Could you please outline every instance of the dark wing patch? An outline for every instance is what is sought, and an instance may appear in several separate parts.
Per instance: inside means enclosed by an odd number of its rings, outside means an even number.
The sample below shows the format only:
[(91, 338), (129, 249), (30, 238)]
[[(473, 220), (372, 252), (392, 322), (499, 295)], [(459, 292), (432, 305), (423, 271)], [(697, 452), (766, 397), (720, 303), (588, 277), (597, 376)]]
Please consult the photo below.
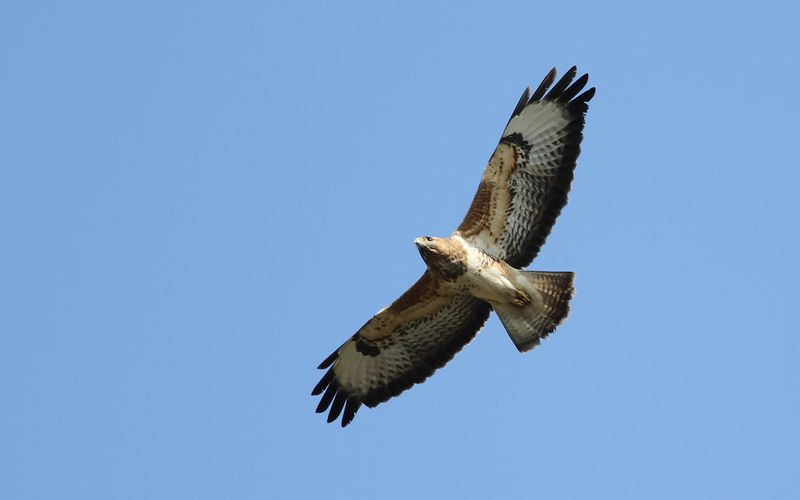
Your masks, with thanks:
[[(343, 410), (342, 427), (350, 423), (362, 404), (373, 407), (401, 393), (415, 384), (422, 382), (444, 365), (473, 338), (487, 320), (491, 309), (486, 303), (465, 294), (438, 298), (436, 310), (415, 319), (396, 321), (390, 335), (371, 342), (357, 334), (331, 355), (335, 360), (312, 391), (312, 395), (323, 394), (316, 410), (319, 414), (329, 409), (328, 422), (335, 421)], [(375, 316), (389, 313), (391, 308)], [(368, 328), (374, 318), (361, 329)]]
[(588, 109), (588, 103), (594, 95), (594, 88), (582, 92), (588, 82), (586, 74), (574, 81), (577, 70), (574, 66), (554, 85), (555, 71), (551, 70), (533, 93), (524, 107), (517, 105), (498, 145), (487, 166), (475, 197), (467, 214), (456, 232), (472, 243), (517, 268), (526, 267), (539, 252), (567, 200), (580, 147), (585, 114)]

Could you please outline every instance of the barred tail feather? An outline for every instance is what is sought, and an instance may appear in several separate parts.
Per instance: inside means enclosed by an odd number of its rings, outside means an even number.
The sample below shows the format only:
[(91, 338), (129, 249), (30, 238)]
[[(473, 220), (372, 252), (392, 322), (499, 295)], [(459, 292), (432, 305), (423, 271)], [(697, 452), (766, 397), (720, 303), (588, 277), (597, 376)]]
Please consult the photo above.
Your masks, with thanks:
[(574, 292), (574, 274), (570, 272), (555, 272), (521, 271), (522, 275), (532, 283), (538, 291), (541, 297), (541, 301), (534, 301), (530, 305), (522, 307), (510, 304), (506, 305), (494, 305), (495, 310), (515, 345), (520, 352), (525, 352), (537, 346), (540, 341), (556, 329), (566, 318), (569, 312), (569, 304)]

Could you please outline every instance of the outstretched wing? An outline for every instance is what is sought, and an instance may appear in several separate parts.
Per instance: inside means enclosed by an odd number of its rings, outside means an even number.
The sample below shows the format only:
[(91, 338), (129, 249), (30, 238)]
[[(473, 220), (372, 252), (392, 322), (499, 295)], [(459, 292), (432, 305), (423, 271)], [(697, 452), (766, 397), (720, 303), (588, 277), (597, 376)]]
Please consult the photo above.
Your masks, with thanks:
[(362, 404), (373, 407), (399, 394), (413, 385), (422, 382), (436, 370), (444, 365), (475, 336), (490, 315), (490, 305), (468, 295), (452, 295), (441, 291), (437, 280), (432, 279), (427, 271), (414, 285), (390, 306), (374, 316), (350, 339), (320, 364), (319, 368), (328, 370), (313, 390), (312, 395), (323, 394), (316, 411), (320, 414), (330, 407), (327, 422), (335, 421), (343, 411), (341, 425), (346, 427)]
[(596, 89), (591, 88), (581, 93), (588, 81), (587, 73), (573, 82), (577, 67), (573, 67), (551, 88), (556, 76), (555, 69), (551, 70), (533, 94), (527, 89), (518, 103), (486, 168), (476, 194), (465, 218), (455, 233), (493, 255), (518, 268), (526, 267), (538, 253), (567, 200), (580, 147), (585, 114)]

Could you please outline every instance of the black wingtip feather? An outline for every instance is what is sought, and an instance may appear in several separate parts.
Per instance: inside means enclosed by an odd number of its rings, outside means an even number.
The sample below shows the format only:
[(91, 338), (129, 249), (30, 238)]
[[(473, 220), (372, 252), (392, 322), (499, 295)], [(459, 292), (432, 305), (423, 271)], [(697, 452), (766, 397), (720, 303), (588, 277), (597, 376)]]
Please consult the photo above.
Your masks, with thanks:
[(314, 388), (312, 391), (311, 395), (314, 396), (321, 394), (324, 389), (328, 386), (334, 374), (332, 369), (329, 369)]
[(527, 87), (524, 91), (513, 111), (508, 121), (510, 121), (521, 112), (529, 101), (530, 95), (530, 87)]
[(572, 81), (577, 73), (577, 68), (578, 67), (574, 66), (569, 69), (559, 81), (552, 87), (548, 93), (544, 98), (546, 100), (553, 100), (562, 94)]
[(342, 389), (335, 378), (335, 373), (331, 367), (323, 376), (312, 391), (312, 396), (316, 396), (325, 391), (316, 409), (316, 413), (324, 413), (330, 406), (330, 410), (327, 420), (329, 423), (335, 421), (344, 408), (344, 412), (341, 424), (343, 428), (351, 422), (362, 403), (358, 397), (349, 394)]
[(596, 89), (595, 87), (591, 87), (591, 88), (587, 90), (574, 99), (572, 102), (578, 102), (587, 103), (594, 97)]
[(564, 103), (568, 102), (572, 99), (584, 88), (588, 81), (589, 76), (588, 73), (583, 75), (570, 85), (556, 100), (558, 102)]
[(359, 408), (361, 406), (361, 402), (357, 399), (353, 397), (349, 397), (346, 402), (342, 419), (341, 424), (342, 428), (346, 427), (353, 419)]
[(557, 75), (556, 67), (553, 67), (547, 74), (530, 98), (529, 103), (541, 100), (547, 90), (552, 84), (554, 82)]
[(334, 421), (338, 418), (341, 413), (347, 398), (346, 394), (342, 391), (338, 391), (333, 401), (329, 414), (327, 418), (327, 422), (330, 423)]
[(332, 380), (330, 384), (321, 399), (316, 409), (316, 413), (322, 413), (327, 410), (337, 392), (337, 384), (335, 380)]
[(325, 369), (331, 366), (333, 363), (338, 357), (338, 349), (335, 351), (324, 360), (318, 367), (318, 369)]

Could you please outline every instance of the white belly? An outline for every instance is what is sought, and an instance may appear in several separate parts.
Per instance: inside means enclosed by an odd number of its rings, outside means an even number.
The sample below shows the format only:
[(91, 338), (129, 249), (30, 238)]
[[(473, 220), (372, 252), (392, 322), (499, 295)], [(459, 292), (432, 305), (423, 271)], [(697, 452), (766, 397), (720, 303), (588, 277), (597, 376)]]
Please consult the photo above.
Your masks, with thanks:
[(505, 303), (512, 299), (516, 296), (517, 289), (514, 285), (501, 271), (498, 266), (493, 265), (483, 269), (480, 273), (475, 275), (470, 285), (470, 292), (476, 297), (491, 303)]
[(519, 288), (514, 279), (517, 271), (502, 264), (476, 249), (469, 248), (467, 259), (467, 271), (464, 276), (465, 283), (473, 296), (491, 303), (506, 303), (515, 297)]

